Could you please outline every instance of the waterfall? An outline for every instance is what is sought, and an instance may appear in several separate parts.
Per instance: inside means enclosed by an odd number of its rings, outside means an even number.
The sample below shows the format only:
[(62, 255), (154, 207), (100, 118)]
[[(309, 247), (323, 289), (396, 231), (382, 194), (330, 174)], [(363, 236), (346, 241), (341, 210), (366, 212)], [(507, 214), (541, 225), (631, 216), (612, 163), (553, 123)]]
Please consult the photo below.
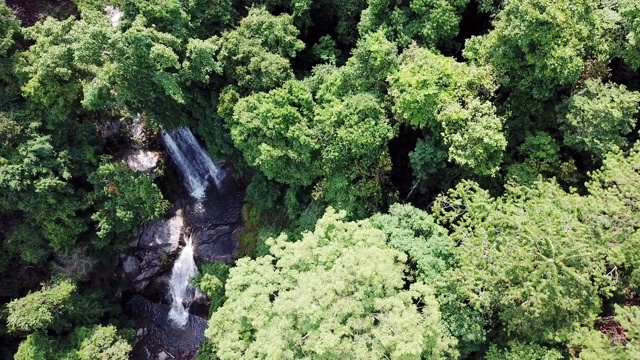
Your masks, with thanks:
[(193, 198), (201, 200), (205, 198), (205, 193), (209, 183), (209, 179), (213, 180), (219, 189), (223, 175), (208, 155), (206, 151), (198, 142), (191, 131), (187, 128), (181, 128), (171, 132), (162, 131), (162, 135), (167, 151), (182, 173), (185, 179), (187, 188)]
[[(192, 239), (189, 237), (178, 258), (173, 265), (169, 284), (172, 301), (171, 309), (169, 313), (169, 317), (177, 326), (184, 327), (189, 318), (188, 307), (195, 294), (195, 289), (187, 282), (190, 278), (197, 274), (197, 268), (194, 260), (193, 251)], [(185, 307), (185, 302), (188, 305)]]

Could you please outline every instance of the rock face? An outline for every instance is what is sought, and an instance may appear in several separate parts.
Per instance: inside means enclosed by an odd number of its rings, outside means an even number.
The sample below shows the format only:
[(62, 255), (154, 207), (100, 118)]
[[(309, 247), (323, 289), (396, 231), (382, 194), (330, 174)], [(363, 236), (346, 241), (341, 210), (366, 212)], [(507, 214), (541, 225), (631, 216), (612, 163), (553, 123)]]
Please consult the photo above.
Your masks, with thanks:
[(174, 210), (170, 213), (169, 219), (155, 221), (151, 223), (143, 230), (141, 235), (129, 244), (131, 248), (130, 253), (121, 259), (122, 268), (126, 278), (130, 281), (133, 289), (136, 293), (144, 293), (146, 289), (153, 280), (160, 275), (167, 272), (167, 266), (172, 255), (178, 250), (184, 226), (183, 212), (180, 209)]
[(228, 262), (234, 259), (237, 246), (237, 241), (233, 235), (234, 230), (238, 227), (229, 225), (223, 225), (215, 228), (202, 231), (193, 234), (196, 246), (195, 250), (196, 258), (205, 262), (223, 261)]
[(165, 220), (158, 220), (150, 223), (143, 231), (141, 236), (130, 243), (131, 247), (142, 249), (142, 250), (161, 251), (167, 254), (173, 253), (178, 249), (180, 240), (182, 236), (184, 225), (183, 209), (174, 209), (170, 211), (171, 217)]
[(154, 176), (153, 170), (159, 165), (160, 161), (160, 154), (154, 151), (138, 149), (136, 150), (130, 149), (124, 152), (123, 158), (129, 168), (133, 170), (145, 173)]
[(170, 306), (163, 304), (152, 303), (141, 296), (136, 295), (129, 300), (124, 308), (136, 318), (136, 331), (138, 340), (131, 355), (131, 359), (147, 359), (151, 360), (172, 359), (192, 359), (197, 353), (204, 339), (204, 331), (207, 325), (206, 320), (198, 316), (190, 314), (186, 326), (182, 328), (174, 326), (168, 318)]

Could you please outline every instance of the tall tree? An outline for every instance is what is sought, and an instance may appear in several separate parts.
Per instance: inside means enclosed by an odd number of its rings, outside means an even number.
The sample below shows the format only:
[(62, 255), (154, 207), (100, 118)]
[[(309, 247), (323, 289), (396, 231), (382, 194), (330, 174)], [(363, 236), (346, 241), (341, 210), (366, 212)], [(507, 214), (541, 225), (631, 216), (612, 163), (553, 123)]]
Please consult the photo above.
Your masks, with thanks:
[(504, 336), (526, 342), (543, 343), (565, 342), (576, 323), (592, 324), (601, 310), (601, 296), (607, 296), (613, 288), (614, 280), (609, 273), (607, 239), (593, 230), (585, 200), (576, 194), (567, 194), (554, 183), (538, 182), (531, 187), (511, 187), (504, 196), (494, 199), (474, 183), (462, 182), (445, 197), (440, 198), (433, 209), (440, 219), (453, 227), (452, 238), (461, 245), (456, 248), (460, 266), (451, 280), (459, 282), (471, 305), (489, 317), (495, 317), (504, 331)]
[(301, 241), (290, 243), (284, 235), (270, 241), (271, 254), (255, 260), (241, 259), (231, 271), (226, 287), (227, 302), (212, 315), (206, 335), (213, 344), (220, 359), (237, 359), (245, 357), (309, 358), (329, 358), (344, 357), (356, 359), (386, 358), (395, 359), (446, 358), (454, 341), (442, 330), (438, 306), (429, 287), (420, 282), (407, 286), (404, 274), (406, 255), (387, 247), (385, 233), (375, 229), (367, 222), (345, 222), (341, 220), (345, 215), (328, 208), (323, 218), (319, 220), (314, 231), (305, 233)]
[[(448, 150), (448, 159), (480, 175), (490, 175), (495, 174), (502, 160), (502, 155), (507, 143), (502, 132), (503, 119), (496, 114), (496, 110), (487, 97), (491, 95), (494, 86), (490, 74), (486, 69), (465, 64), (416, 46), (412, 46), (403, 53), (401, 67), (389, 77), (391, 97), (393, 101), (393, 111), (397, 118), (414, 127), (424, 130), (425, 134), (432, 140), (421, 144), (421, 150), (437, 153), (437, 147), (435, 140)], [(433, 144), (436, 148), (432, 150), (423, 149), (426, 144)]]
[(626, 148), (627, 142), (624, 136), (631, 132), (635, 126), (640, 98), (640, 93), (635, 91), (628, 91), (624, 85), (618, 85), (610, 83), (603, 83), (598, 80), (591, 79), (586, 81), (585, 86), (563, 102), (560, 108), (559, 116), (560, 128), (563, 132), (565, 144), (590, 153), (597, 158), (601, 158), (608, 152)]
[(397, 43), (402, 47), (408, 46), (412, 41), (416, 41), (430, 48), (445, 44), (457, 35), (460, 15), (469, 1), (463, 0), (368, 0), (368, 6), (362, 13), (360, 22), (358, 26), (362, 35), (370, 32), (383, 31), (388, 38)]
[(494, 28), (486, 35), (469, 39), (464, 50), (465, 57), (480, 64), (489, 64), (497, 71), (500, 81), (505, 87), (530, 96), (537, 101), (544, 101), (553, 96), (558, 89), (570, 86), (578, 80), (583, 70), (586, 57), (604, 57), (605, 61), (611, 54), (602, 54), (597, 52), (596, 46), (601, 37), (595, 10), (596, 2), (589, 0), (570, 1), (566, 0), (518, 0), (506, 2), (494, 22)]

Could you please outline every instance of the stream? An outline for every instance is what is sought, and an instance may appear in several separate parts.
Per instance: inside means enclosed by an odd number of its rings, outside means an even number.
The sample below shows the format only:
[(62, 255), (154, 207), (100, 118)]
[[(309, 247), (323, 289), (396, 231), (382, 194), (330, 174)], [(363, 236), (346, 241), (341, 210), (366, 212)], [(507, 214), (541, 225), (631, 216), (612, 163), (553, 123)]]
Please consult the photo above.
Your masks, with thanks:
[[(164, 219), (152, 222), (144, 229), (139, 237), (130, 243), (130, 251), (122, 260), (122, 269), (133, 290), (126, 297), (125, 311), (135, 320), (137, 339), (131, 358), (135, 360), (193, 359), (204, 339), (208, 302), (205, 295), (190, 285), (188, 280), (198, 273), (197, 262), (234, 261), (237, 242), (233, 235), (239, 224), (240, 213), (243, 205), (244, 191), (236, 180), (232, 168), (223, 162), (215, 163), (188, 128), (183, 128), (172, 131), (161, 131), (162, 143), (182, 179), (182, 183), (188, 195), (179, 199)], [(175, 258), (171, 264), (166, 261)]]

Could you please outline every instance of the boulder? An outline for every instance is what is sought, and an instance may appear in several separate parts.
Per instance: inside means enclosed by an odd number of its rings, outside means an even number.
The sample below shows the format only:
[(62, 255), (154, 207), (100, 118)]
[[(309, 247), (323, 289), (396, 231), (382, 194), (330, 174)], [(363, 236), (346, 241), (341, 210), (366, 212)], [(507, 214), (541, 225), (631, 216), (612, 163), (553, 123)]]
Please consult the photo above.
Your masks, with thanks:
[(195, 257), (205, 262), (226, 261), (232, 261), (235, 257), (235, 253), (238, 245), (237, 241), (233, 235), (232, 231), (220, 234), (214, 237), (211, 237), (207, 230), (193, 235), (196, 236)]
[(154, 151), (138, 149), (129, 149), (124, 152), (123, 156), (123, 160), (126, 162), (127, 166), (133, 170), (153, 175), (152, 172), (160, 163), (160, 154)]
[(145, 250), (160, 251), (167, 253), (174, 253), (178, 248), (184, 225), (183, 211), (179, 208), (172, 217), (167, 220), (160, 220), (151, 222), (143, 231), (142, 235), (135, 241), (129, 245)]
[(125, 310), (135, 319), (138, 332), (137, 339), (131, 359), (138, 360), (159, 359), (163, 352), (170, 359), (192, 359), (197, 353), (204, 339), (204, 331), (207, 325), (206, 320), (198, 316), (190, 314), (185, 327), (176, 327), (168, 317), (170, 306), (163, 304), (152, 303), (143, 297), (135, 295), (125, 304)]
[(127, 279), (131, 280), (140, 274), (140, 262), (135, 256), (131, 255), (127, 255), (122, 263), (122, 267), (125, 275)]

